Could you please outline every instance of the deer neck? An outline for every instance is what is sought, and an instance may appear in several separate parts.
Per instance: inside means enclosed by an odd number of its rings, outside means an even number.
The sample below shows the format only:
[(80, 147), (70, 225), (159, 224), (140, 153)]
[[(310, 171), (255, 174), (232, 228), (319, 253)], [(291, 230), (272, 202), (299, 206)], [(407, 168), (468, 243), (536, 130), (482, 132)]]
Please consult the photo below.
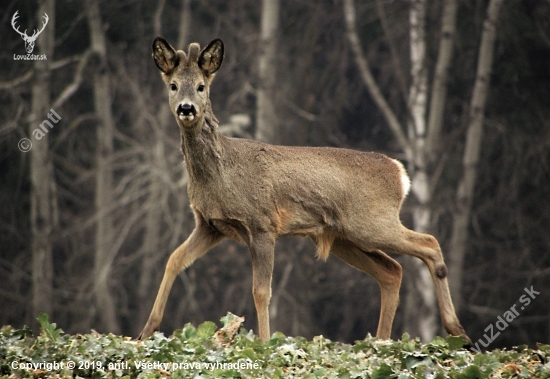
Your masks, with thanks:
[(219, 176), (222, 164), (223, 147), (221, 141), (223, 137), (218, 130), (218, 121), (210, 109), (205, 114), (204, 118), (198, 121), (200, 125), (197, 129), (190, 131), (181, 129), (181, 145), (189, 175), (191, 181), (201, 182), (205, 182)]

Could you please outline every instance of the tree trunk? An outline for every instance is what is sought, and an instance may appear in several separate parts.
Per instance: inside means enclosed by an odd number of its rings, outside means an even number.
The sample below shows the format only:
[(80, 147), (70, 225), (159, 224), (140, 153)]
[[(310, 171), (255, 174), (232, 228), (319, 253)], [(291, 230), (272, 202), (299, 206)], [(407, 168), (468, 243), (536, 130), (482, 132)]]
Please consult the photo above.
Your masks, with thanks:
[(101, 330), (106, 332), (121, 333), (116, 313), (116, 304), (111, 292), (109, 284), (111, 276), (112, 262), (116, 253), (113, 249), (114, 233), (114, 225), (112, 215), (113, 197), (113, 180), (111, 168), (113, 149), (114, 122), (111, 110), (112, 101), (109, 70), (107, 62), (106, 42), (99, 8), (98, 0), (88, 0), (86, 9), (91, 41), (92, 49), (98, 57), (99, 65), (96, 69), (93, 79), (94, 97), (94, 109), (99, 122), (97, 126), (96, 184), (95, 191), (95, 209), (97, 221), (95, 233), (95, 252), (93, 274), (94, 294)]
[(456, 26), (457, 4), (456, 0), (445, 0), (442, 12), (442, 23), (440, 40), (437, 59), (430, 97), (430, 102), (428, 124), (428, 131), (426, 147), (430, 155), (429, 160), (434, 163), (436, 156), (436, 152), (440, 150), (440, 132), (442, 127), (447, 93), (447, 82), (449, 70), (453, 53), (454, 41), (454, 37), (456, 30)]
[[(44, 134), (39, 140), (32, 139), (33, 145), (30, 154), (31, 198), (32, 266), (32, 319), (34, 320), (38, 314), (44, 312), (51, 315), (53, 308), (53, 261), (51, 235), (57, 224), (58, 215), (56, 195), (56, 185), (54, 180), (52, 159), (49, 149), (49, 141), (48, 134)], [(32, 89), (32, 99), (29, 129), (29, 135), (31, 139), (34, 131), (47, 117), (51, 107), (51, 77), (50, 64), (53, 59), (55, 36), (55, 0), (46, 0), (41, 3), (37, 12), (37, 25), (42, 25), (44, 13), (48, 14), (49, 22), (36, 42), (40, 54), (46, 54), (47, 60), (34, 60), (35, 77)]]
[[(156, 205), (160, 201), (167, 201), (168, 196), (164, 196), (163, 185), (159, 177), (162, 176), (161, 170), (167, 170), (163, 136), (171, 122), (173, 122), (173, 116), (166, 101), (160, 106), (157, 114), (158, 126), (154, 147), (154, 165), (151, 174), (148, 202), (149, 211), (145, 223), (145, 233), (143, 245), (143, 258), (139, 275), (139, 281), (137, 291), (137, 295), (139, 299), (139, 316), (134, 324), (136, 334), (140, 331), (146, 321), (152, 307), (156, 290), (160, 282), (158, 264), (159, 260), (166, 256), (163, 252), (168, 253), (169, 246), (160, 246), (160, 240), (162, 216), (162, 207)], [(191, 24), (191, 15), (190, 0), (181, 0), (182, 8), (180, 14), (177, 48), (182, 50), (189, 41), (189, 32)], [(161, 15), (164, 8), (165, 1), (161, 1), (155, 13), (154, 32), (155, 36), (162, 35), (162, 20)]]
[[(428, 92), (427, 81), (425, 23), (426, 13), (426, 0), (418, 0), (411, 3), (410, 14), (410, 41), (411, 83), (408, 100), (410, 116), (408, 125), (409, 139), (414, 143), (413, 154), (413, 163), (409, 169), (412, 184), (411, 189), (417, 201), (413, 208), (413, 227), (415, 231), (425, 233), (429, 232), (431, 225), (431, 194), (428, 175), (426, 141), (427, 127), (427, 98)], [(424, 262), (414, 257), (406, 257), (407, 274), (405, 277), (407, 281), (405, 306), (404, 327), (407, 332), (414, 336), (420, 336), (422, 341), (431, 341), (438, 332), (438, 310), (431, 276)]]
[[(410, 119), (407, 125), (408, 136), (403, 132), (404, 128), (382, 94), (371, 72), (362, 50), (355, 26), (356, 13), (353, 0), (344, 0), (344, 11), (346, 22), (347, 35), (362, 78), (373, 100), (383, 115), (390, 129), (409, 162), (409, 170), (412, 182), (411, 190), (417, 202), (413, 207), (413, 229), (419, 232), (430, 232), (432, 219), (431, 208), (433, 183), (431, 183), (429, 160), (438, 144), (445, 102), (447, 72), (452, 54), (456, 14), (456, 0), (446, 0), (442, 16), (442, 33), (434, 83), (431, 91), (430, 118), (426, 117), (428, 99), (425, 24), (427, 2), (424, 0), (411, 2), (410, 17), (410, 38), (411, 84), (407, 101)], [(431, 277), (424, 263), (414, 258), (405, 259), (407, 290), (405, 305), (404, 326), (405, 330), (415, 336), (419, 336), (425, 341), (432, 340), (437, 331), (438, 310)], [(383, 8), (378, 11), (383, 14)]]
[(255, 138), (261, 141), (273, 143), (279, 142), (277, 119), (275, 111), (275, 91), (276, 69), (276, 45), (279, 16), (280, 0), (262, 0), (262, 7), (261, 30), (258, 62), (259, 66), (259, 81), (257, 87), (257, 99), (256, 106), (257, 110)]
[(454, 215), (452, 235), (450, 247), (451, 258), (449, 268), (452, 274), (448, 277), (456, 312), (460, 311), (462, 304), (462, 276), (464, 257), (466, 252), (470, 219), (472, 208), (475, 185), (483, 135), (484, 114), (492, 67), (497, 23), (503, 0), (491, 0), (488, 7), (480, 44), (476, 77), (469, 110), (469, 122), (463, 159), (463, 174), (457, 190), (457, 207)]

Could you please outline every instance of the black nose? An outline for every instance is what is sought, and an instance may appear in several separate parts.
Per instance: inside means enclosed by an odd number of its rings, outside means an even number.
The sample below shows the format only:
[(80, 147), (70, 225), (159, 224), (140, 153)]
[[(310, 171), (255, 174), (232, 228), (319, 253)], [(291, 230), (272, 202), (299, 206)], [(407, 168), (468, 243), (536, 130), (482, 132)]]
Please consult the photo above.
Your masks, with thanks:
[(185, 103), (179, 105), (177, 111), (178, 114), (182, 114), (186, 116), (192, 115), (190, 114), (196, 115), (196, 111), (194, 106), (193, 104)]

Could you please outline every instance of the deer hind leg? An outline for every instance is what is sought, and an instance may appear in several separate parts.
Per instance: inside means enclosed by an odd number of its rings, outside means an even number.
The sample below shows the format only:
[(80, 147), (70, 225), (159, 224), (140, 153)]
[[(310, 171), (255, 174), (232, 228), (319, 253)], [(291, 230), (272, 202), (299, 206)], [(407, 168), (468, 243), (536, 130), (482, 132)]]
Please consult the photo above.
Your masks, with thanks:
[[(401, 225), (399, 231), (388, 235), (387, 243), (380, 247), (387, 251), (414, 256), (419, 258), (424, 261), (430, 272), (434, 285), (443, 324), (447, 332), (456, 336), (464, 336), (470, 343), (470, 341), (459, 321), (455, 311), (451, 297), (447, 279), (448, 272), (438, 241), (432, 236), (427, 234), (419, 233), (410, 230)], [(396, 240), (395, 236), (403, 236)]]
[(269, 340), (270, 334), (269, 304), (271, 296), (271, 283), (274, 264), (274, 252), (275, 238), (267, 234), (263, 235), (255, 235), (253, 240), (249, 246), (252, 260), (253, 280), (253, 286), (252, 291), (257, 314), (259, 335), (262, 340)]
[(223, 239), (222, 235), (204, 223), (197, 219), (197, 225), (187, 240), (178, 247), (171, 255), (166, 266), (164, 275), (151, 312), (149, 318), (138, 339), (144, 339), (148, 337), (158, 330), (161, 322), (168, 297), (174, 281), (180, 271), (192, 264), (194, 260), (206, 253), (209, 249)]
[(337, 240), (334, 244), (331, 251), (340, 258), (349, 264), (369, 274), (375, 278), (379, 284), (381, 291), (381, 305), (379, 322), (376, 337), (383, 339), (389, 339), (391, 334), (391, 330), (395, 314), (399, 301), (399, 292), (402, 276), (402, 269), (400, 264), (382, 251), (376, 250), (367, 252), (360, 249), (356, 246), (352, 244)]

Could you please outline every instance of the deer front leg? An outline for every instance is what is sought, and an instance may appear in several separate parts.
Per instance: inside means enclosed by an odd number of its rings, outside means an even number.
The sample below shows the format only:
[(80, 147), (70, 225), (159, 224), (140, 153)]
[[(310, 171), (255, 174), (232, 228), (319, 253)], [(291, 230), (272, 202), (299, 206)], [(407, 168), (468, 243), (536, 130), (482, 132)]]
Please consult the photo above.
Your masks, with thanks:
[(255, 235), (253, 241), (250, 245), (250, 250), (252, 259), (253, 281), (253, 289), (252, 289), (258, 320), (259, 337), (265, 341), (270, 339), (270, 333), (269, 304), (271, 296), (271, 283), (274, 264), (274, 252), (275, 238), (267, 233), (262, 235)]
[(187, 240), (178, 247), (171, 255), (166, 266), (165, 272), (151, 312), (149, 318), (138, 339), (142, 340), (148, 337), (158, 330), (161, 322), (166, 304), (171, 288), (176, 277), (181, 270), (191, 265), (194, 260), (206, 253), (209, 249), (223, 239), (222, 235), (197, 218), (197, 225)]

